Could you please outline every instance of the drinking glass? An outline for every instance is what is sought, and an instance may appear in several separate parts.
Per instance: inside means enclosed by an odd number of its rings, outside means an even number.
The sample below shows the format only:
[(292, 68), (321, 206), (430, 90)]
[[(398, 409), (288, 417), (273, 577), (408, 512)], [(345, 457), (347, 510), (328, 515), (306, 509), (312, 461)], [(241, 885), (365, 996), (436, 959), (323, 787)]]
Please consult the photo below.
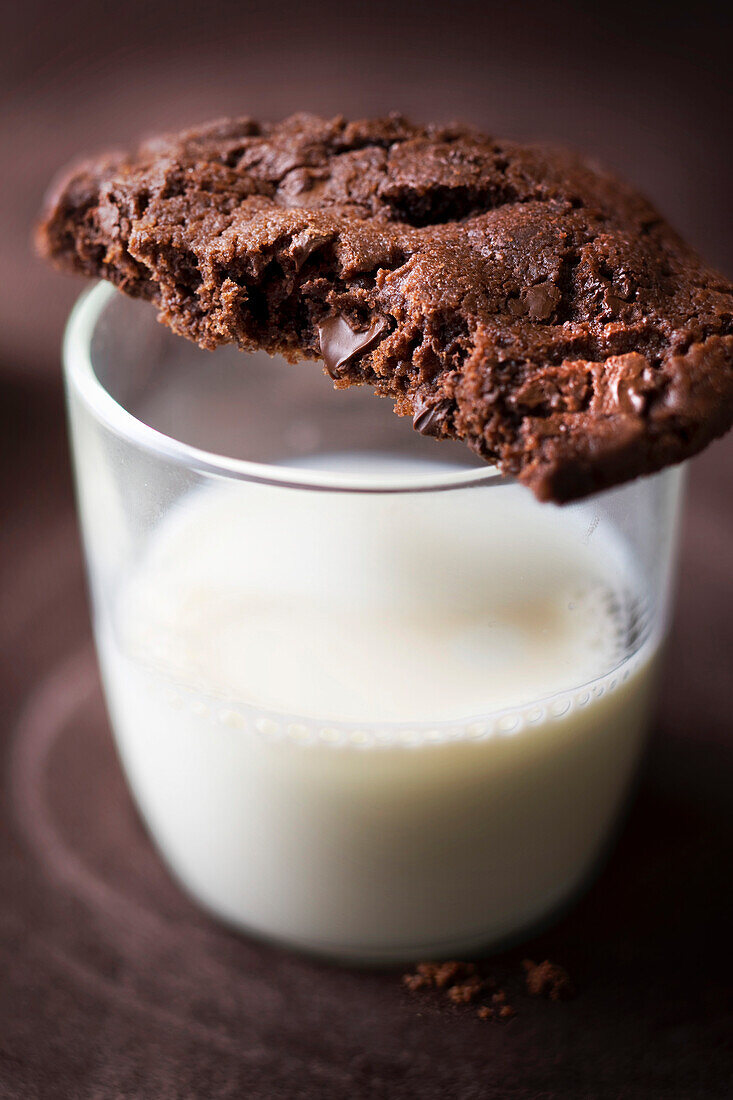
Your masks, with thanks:
[(81, 298), (68, 324), (64, 357), (73, 453), (99, 660), (117, 749), (138, 809), (165, 862), (185, 890), (211, 913), (242, 930), (339, 960), (401, 961), (495, 947), (534, 930), (579, 890), (599, 864), (626, 800), (649, 720), (661, 644), (668, 620), (682, 478), (678, 467), (561, 508), (536, 502), (528, 491), (475, 459), (462, 445), (422, 438), (367, 389), (335, 391), (317, 363), (294, 364), (230, 348), (206, 353), (157, 324), (153, 310), (100, 283)]

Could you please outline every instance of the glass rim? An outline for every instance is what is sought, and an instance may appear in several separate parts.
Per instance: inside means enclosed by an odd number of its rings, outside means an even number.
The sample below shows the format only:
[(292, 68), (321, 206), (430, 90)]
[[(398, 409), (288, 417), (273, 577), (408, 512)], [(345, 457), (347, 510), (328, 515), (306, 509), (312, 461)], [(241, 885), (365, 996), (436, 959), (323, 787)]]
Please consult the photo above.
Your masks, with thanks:
[(134, 446), (186, 468), (206, 475), (296, 489), (323, 491), (385, 494), (434, 492), (469, 488), (516, 485), (515, 479), (504, 475), (495, 467), (459, 469), (441, 474), (404, 476), (388, 480), (353, 474), (328, 472), (234, 458), (195, 447), (152, 427), (137, 417), (114, 398), (98, 377), (92, 361), (91, 344), (94, 331), (103, 311), (120, 292), (110, 283), (99, 281), (82, 293), (73, 306), (64, 331), (62, 358), (65, 378), (93, 415), (116, 435)]

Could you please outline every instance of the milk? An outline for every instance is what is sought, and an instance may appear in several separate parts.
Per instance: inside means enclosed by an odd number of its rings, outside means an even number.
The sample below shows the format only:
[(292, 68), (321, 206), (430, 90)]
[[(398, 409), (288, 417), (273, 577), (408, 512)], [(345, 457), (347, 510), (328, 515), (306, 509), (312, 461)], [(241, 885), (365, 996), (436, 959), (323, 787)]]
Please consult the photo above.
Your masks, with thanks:
[[(521, 487), (478, 487), (442, 492), (328, 492), (249, 483), (211, 483), (182, 497), (158, 524), (119, 590), (114, 607), (96, 617), (100, 658), (119, 750), (138, 804), (161, 851), (182, 884), (212, 912), (240, 927), (312, 951), (361, 959), (402, 959), (495, 944), (535, 924), (569, 895), (590, 871), (608, 837), (627, 788), (645, 727), (658, 638), (644, 638), (642, 587), (629, 551), (610, 527), (594, 529), (588, 513), (540, 506)], [(398, 479), (443, 473), (436, 465), (340, 458), (319, 463), (344, 472), (344, 484), (390, 487)]]

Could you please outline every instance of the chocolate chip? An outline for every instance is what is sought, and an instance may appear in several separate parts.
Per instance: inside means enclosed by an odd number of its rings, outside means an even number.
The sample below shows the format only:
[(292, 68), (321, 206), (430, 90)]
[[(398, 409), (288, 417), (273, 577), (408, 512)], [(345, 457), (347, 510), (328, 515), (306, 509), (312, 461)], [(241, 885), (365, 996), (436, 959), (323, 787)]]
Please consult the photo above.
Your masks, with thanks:
[(416, 402), (413, 418), (413, 428), (425, 436), (440, 437), (441, 429), (451, 405), (450, 401), (440, 401), (432, 405)]
[(633, 381), (620, 384), (618, 391), (618, 399), (619, 405), (625, 412), (639, 416), (643, 414), (646, 406), (646, 396), (641, 390), (636, 382)]
[(302, 231), (293, 237), (290, 248), (290, 255), (297, 270), (300, 270), (307, 259), (316, 251), (330, 239), (327, 235), (309, 233), (308, 229)]
[(612, 368), (612, 378), (610, 386), (610, 392), (619, 410), (627, 415), (640, 416), (644, 413), (647, 404), (648, 378), (651, 368), (646, 358), (638, 353), (629, 353), (608, 359), (606, 366)]
[(549, 319), (562, 298), (560, 291), (551, 283), (545, 283), (526, 288), (522, 296), (526, 304), (529, 315), (533, 320), (545, 320)]
[(604, 304), (611, 313), (612, 315), (617, 316), (625, 304), (623, 300), (608, 289), (604, 294)]
[(318, 327), (320, 347), (327, 371), (334, 380), (339, 377), (339, 370), (359, 353), (368, 350), (376, 344), (389, 327), (385, 317), (377, 317), (366, 331), (355, 332), (343, 317), (337, 316), (325, 319)]

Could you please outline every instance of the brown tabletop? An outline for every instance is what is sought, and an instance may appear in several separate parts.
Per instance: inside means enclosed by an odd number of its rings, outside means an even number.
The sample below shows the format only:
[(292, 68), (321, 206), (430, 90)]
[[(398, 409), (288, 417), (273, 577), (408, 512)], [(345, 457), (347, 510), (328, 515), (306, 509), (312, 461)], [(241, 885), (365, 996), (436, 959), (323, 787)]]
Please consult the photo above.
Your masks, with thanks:
[[(719, 1100), (733, 1095), (733, 964), (730, 953), (733, 846), (733, 691), (733, 438), (716, 445), (691, 465), (675, 620), (666, 658), (654, 732), (636, 801), (611, 859), (589, 892), (546, 934), (491, 963), (512, 994), (519, 1015), (505, 1026), (487, 1024), (430, 996), (410, 997), (394, 972), (331, 968), (235, 935), (206, 918), (180, 893), (158, 861), (127, 794), (112, 746), (92, 649), (67, 455), (57, 351), (63, 317), (78, 286), (36, 267), (26, 248), (30, 221), (50, 172), (77, 149), (126, 139), (150, 123), (172, 124), (232, 110), (279, 113), (301, 105), (360, 112), (398, 104), (420, 115), (459, 116), (519, 136), (542, 134), (584, 144), (640, 182), (713, 261), (730, 270), (733, 241), (729, 221), (730, 164), (723, 122), (730, 114), (732, 86), (721, 77), (725, 53), (709, 14), (682, 26), (670, 8), (662, 30), (642, 4), (621, 29), (568, 3), (553, 20), (541, 5), (528, 5), (525, 23), (508, 4), (476, 30), (477, 3), (448, 15), (436, 5), (389, 24), (389, 5), (376, 2), (349, 21), (335, 4), (322, 24), (286, 5), (276, 16), (260, 4), (254, 30), (241, 15), (232, 48), (225, 4), (175, 6), (183, 16), (169, 36), (165, 21), (174, 6), (123, 4), (102, 21), (102, 5), (51, 6), (31, 0), (11, 17), (1, 126), (13, 169), (3, 183), (3, 209), (13, 211), (0, 251), (4, 290), (0, 331), (0, 771), (0, 1098), (219, 1097), (450, 1100), (650, 1097)], [(522, 996), (518, 962), (525, 955), (559, 960), (570, 970), (579, 994), (561, 1005)]]

